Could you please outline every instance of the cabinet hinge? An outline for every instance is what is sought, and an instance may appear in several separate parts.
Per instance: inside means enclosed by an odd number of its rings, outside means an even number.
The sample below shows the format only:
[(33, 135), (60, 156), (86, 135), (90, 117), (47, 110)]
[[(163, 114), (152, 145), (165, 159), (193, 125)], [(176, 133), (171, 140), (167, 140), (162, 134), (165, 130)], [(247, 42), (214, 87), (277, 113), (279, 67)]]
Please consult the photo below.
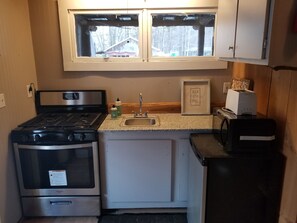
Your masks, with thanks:
[(267, 45), (267, 39), (264, 39), (263, 44), (262, 57), (262, 59), (266, 59), (266, 55)]
[(263, 44), (263, 50), (266, 50), (267, 46), (267, 39), (264, 39)]

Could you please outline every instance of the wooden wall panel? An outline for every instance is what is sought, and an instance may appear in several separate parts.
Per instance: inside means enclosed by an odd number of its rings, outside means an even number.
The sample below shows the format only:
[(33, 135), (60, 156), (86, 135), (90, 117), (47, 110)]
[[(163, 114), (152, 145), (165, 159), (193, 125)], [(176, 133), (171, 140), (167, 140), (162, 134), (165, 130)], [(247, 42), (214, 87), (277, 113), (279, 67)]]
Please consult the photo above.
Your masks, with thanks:
[(269, 102), (268, 116), (273, 118), (277, 121), (278, 129), (278, 139), (279, 146), (282, 146), (283, 153), (286, 157), (286, 166), (283, 186), (280, 216), (280, 223), (296, 223), (297, 209), (297, 133), (297, 72), (287, 71), (274, 71), (272, 77), (271, 92)]
[[(181, 111), (181, 103), (179, 102), (161, 102), (157, 103), (143, 103), (142, 112), (148, 112), (148, 115), (158, 113), (180, 113)], [(122, 103), (122, 114), (133, 114), (133, 112), (139, 112), (139, 103)], [(111, 108), (114, 103), (108, 103), (108, 110), (109, 112)]]
[(292, 73), (292, 79), (291, 83), (289, 101), (288, 105), (287, 122), (287, 128), (286, 130), (288, 131), (286, 137), (288, 137), (290, 140), (290, 147), (297, 155), (297, 71), (293, 72)]
[[(286, 134), (284, 142), (283, 152), (286, 157), (286, 166), (283, 185), (281, 205), (280, 212), (280, 223), (296, 223), (297, 221), (297, 156), (292, 144), (290, 133), (290, 131), (286, 131)], [(296, 135), (296, 131), (295, 134)]]
[(278, 146), (281, 148), (283, 144), (286, 123), (287, 117), (287, 110), (290, 90), (291, 76), (291, 72), (289, 71), (273, 71), (272, 76), (270, 92), (269, 104), (268, 109), (268, 116), (273, 118), (276, 120), (277, 124), (277, 132)]
[(251, 79), (254, 83), (254, 89), (257, 95), (258, 103), (258, 112), (262, 113), (276, 120), (278, 128), (277, 129), (278, 144), (280, 151), (281, 149), (286, 158), (286, 166), (284, 178), (280, 214), (279, 223), (297, 223), (297, 72), (288, 70), (284, 71), (273, 71), (271, 68), (263, 66), (235, 63), (233, 66), (233, 77)]
[(270, 92), (270, 88), (272, 71), (269, 67), (248, 64), (238, 63), (234, 63), (233, 68), (233, 78), (240, 79), (248, 79), (252, 81), (253, 89), (255, 92), (257, 96), (257, 111), (263, 115), (267, 115), (268, 101)]

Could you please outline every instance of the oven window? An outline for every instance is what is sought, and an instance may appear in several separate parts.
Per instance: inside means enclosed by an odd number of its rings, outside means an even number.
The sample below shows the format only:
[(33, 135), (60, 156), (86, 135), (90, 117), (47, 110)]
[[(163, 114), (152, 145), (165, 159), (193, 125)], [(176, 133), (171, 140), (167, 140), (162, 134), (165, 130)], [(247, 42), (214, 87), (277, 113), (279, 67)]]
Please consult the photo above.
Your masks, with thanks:
[(20, 160), (21, 164), (24, 185), (25, 189), (35, 189), (58, 188), (94, 188), (94, 168), (92, 147), (87, 147), (85, 148), (66, 149), (56, 150), (46, 150), (24, 149), (19, 149)]

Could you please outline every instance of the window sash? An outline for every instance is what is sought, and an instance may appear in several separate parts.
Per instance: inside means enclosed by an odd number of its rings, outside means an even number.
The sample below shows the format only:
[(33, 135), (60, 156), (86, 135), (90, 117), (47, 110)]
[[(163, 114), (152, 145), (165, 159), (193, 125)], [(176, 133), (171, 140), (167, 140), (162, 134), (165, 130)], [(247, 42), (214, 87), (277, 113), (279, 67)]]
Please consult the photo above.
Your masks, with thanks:
[[(143, 10), (114, 10), (110, 11), (106, 10), (69, 10), (70, 25), (71, 29), (70, 28), (71, 48), (71, 57), (73, 62), (78, 63), (80, 62), (85, 63), (97, 63), (102, 62), (100, 63), (113, 62), (141, 62), (143, 59), (143, 51), (144, 45), (142, 40), (143, 32)], [(137, 57), (100, 57), (78, 56), (77, 53), (78, 51), (77, 46), (76, 25), (75, 16), (78, 15), (95, 15), (93, 14), (104, 15), (115, 15), (119, 14), (124, 15), (137, 14), (138, 16), (138, 21), (139, 25), (138, 30), (138, 40), (139, 56)]]
[[(58, 0), (61, 39), (64, 71), (129, 71), (152, 70), (188, 70), (211, 69), (227, 69), (227, 63), (223, 61), (219, 61), (215, 54), (215, 41), (214, 44), (214, 56), (210, 57), (187, 57), (165, 58), (152, 58), (150, 50), (151, 46), (150, 41), (150, 34), (151, 30), (149, 25), (151, 22), (148, 16), (148, 11), (159, 12), (182, 11), (217, 13), (217, 0), (211, 0), (207, 1), (201, 0), (195, 0), (172, 2), (168, 0), (170, 4), (166, 4), (156, 0), (150, 1), (128, 0), (130, 2), (114, 0), (106, 1), (80, 0)], [(77, 57), (75, 30), (75, 23), (74, 14), (90, 13), (99, 13), (103, 14), (112, 13), (128, 13), (139, 13), (139, 58), (109, 58), (107, 59), (95, 57)]]
[(196, 61), (208, 59), (214, 59), (215, 57), (215, 42), (214, 40), (213, 43), (213, 47), (214, 51), (212, 56), (178, 56), (174, 57), (166, 56), (161, 57), (153, 56), (152, 50), (153, 46), (152, 47), (153, 42), (152, 38), (153, 16), (153, 15), (160, 14), (211, 14), (215, 15), (214, 27), (214, 31), (213, 35), (215, 41), (216, 30), (216, 22), (217, 18), (216, 16), (217, 10), (211, 9), (192, 9), (190, 10), (149, 10), (147, 11), (148, 29), (148, 42), (147, 46), (148, 50), (148, 61), (152, 62), (171, 61)]

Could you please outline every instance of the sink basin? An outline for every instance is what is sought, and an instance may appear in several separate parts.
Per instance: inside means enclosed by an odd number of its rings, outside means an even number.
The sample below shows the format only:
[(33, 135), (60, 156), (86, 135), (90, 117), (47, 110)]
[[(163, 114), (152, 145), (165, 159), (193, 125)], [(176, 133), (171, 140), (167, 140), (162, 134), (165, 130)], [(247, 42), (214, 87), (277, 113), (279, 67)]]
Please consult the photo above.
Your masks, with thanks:
[(125, 126), (155, 126), (159, 124), (159, 121), (157, 117), (140, 118), (136, 118), (132, 117), (130, 118), (124, 118), (123, 122), (121, 123)]

